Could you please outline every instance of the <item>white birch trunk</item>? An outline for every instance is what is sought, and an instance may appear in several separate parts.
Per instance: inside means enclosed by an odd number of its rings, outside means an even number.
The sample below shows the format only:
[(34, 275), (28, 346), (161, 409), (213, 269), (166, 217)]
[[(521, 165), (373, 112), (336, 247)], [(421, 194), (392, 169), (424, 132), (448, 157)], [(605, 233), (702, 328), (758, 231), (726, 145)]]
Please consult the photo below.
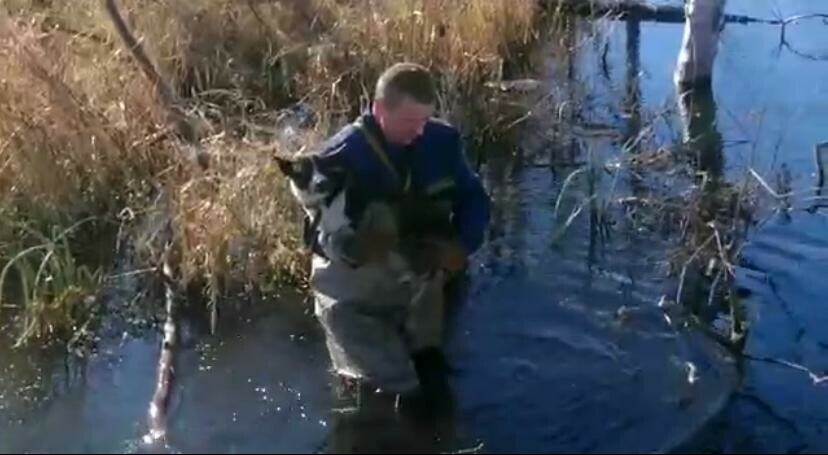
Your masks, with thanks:
[(687, 0), (686, 7), (686, 19), (683, 39), (674, 76), (675, 83), (683, 86), (703, 84), (709, 84), (712, 79), (713, 67), (718, 48), (719, 33), (724, 11), (725, 0)]

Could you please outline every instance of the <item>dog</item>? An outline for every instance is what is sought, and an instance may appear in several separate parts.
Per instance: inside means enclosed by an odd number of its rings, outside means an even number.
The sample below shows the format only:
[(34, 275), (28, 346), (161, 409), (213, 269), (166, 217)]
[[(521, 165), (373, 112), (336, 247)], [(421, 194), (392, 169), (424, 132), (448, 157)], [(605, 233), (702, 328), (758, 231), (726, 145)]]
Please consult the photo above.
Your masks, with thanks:
[[(426, 196), (407, 192), (386, 195), (370, 202), (357, 213), (349, 214), (350, 176), (343, 170), (322, 171), (313, 155), (290, 158), (276, 157), (281, 172), (289, 179), (291, 192), (306, 213), (310, 227), (324, 235), (332, 236), (342, 259), (357, 264), (379, 258), (383, 265), (398, 272), (401, 281), (412, 281), (416, 277), (427, 279), (435, 272), (433, 250), (428, 244), (430, 239), (449, 240), (454, 238), (454, 230), (449, 214)], [(381, 236), (392, 240), (388, 242), (374, 242), (375, 238)], [(379, 252), (365, 251), (375, 247), (389, 250)], [(337, 243), (337, 235), (344, 238)], [(361, 239), (356, 244), (350, 239)]]

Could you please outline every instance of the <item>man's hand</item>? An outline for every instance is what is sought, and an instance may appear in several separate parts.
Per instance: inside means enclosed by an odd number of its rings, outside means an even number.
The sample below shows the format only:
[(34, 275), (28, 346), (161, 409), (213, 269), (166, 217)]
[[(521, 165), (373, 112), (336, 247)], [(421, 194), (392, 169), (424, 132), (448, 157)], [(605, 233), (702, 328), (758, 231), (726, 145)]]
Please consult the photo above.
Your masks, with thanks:
[(439, 239), (427, 239), (425, 243), (427, 248), (431, 250), (436, 263), (434, 267), (443, 269), (451, 274), (455, 274), (461, 272), (465, 268), (467, 260), (467, 254), (464, 248), (458, 242)]

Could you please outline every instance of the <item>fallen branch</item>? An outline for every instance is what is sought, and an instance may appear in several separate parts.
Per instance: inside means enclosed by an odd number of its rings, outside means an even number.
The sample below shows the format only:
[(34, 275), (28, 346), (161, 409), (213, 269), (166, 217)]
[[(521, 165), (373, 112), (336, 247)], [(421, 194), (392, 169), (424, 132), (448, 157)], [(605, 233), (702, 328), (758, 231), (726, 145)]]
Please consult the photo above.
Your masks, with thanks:
[(158, 363), (156, 387), (149, 408), (149, 432), (144, 438), (145, 444), (153, 444), (157, 442), (166, 440), (168, 417), (168, 412), (175, 371), (174, 364), (174, 356), (177, 338), (175, 294), (175, 282), (170, 261), (171, 243), (167, 243), (163, 256), (162, 275), (165, 291), (166, 313), (161, 350)]
[[(665, 23), (684, 23), (686, 20), (684, 7), (675, 6), (659, 6), (643, 3), (626, 1), (614, 2), (599, 2), (584, 0), (542, 0), (540, 6), (555, 9), (562, 12), (590, 18), (599, 18), (606, 17), (618, 20), (626, 20), (647, 21)], [(749, 24), (753, 23), (777, 25), (783, 24), (783, 21), (764, 19), (741, 15), (726, 14), (723, 19), (725, 23)]]

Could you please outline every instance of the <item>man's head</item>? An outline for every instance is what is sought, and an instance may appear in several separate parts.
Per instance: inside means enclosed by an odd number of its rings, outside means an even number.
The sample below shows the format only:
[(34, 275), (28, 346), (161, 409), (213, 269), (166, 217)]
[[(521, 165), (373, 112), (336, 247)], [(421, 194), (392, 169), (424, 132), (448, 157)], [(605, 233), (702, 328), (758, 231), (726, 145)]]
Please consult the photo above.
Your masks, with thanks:
[(428, 119), (433, 115), (436, 103), (436, 89), (430, 74), (427, 69), (420, 65), (412, 63), (398, 63), (387, 69), (379, 78), (376, 85), (373, 109), (373, 114), (377, 120), (385, 137), (390, 143), (403, 146), (411, 143), (421, 134)]

